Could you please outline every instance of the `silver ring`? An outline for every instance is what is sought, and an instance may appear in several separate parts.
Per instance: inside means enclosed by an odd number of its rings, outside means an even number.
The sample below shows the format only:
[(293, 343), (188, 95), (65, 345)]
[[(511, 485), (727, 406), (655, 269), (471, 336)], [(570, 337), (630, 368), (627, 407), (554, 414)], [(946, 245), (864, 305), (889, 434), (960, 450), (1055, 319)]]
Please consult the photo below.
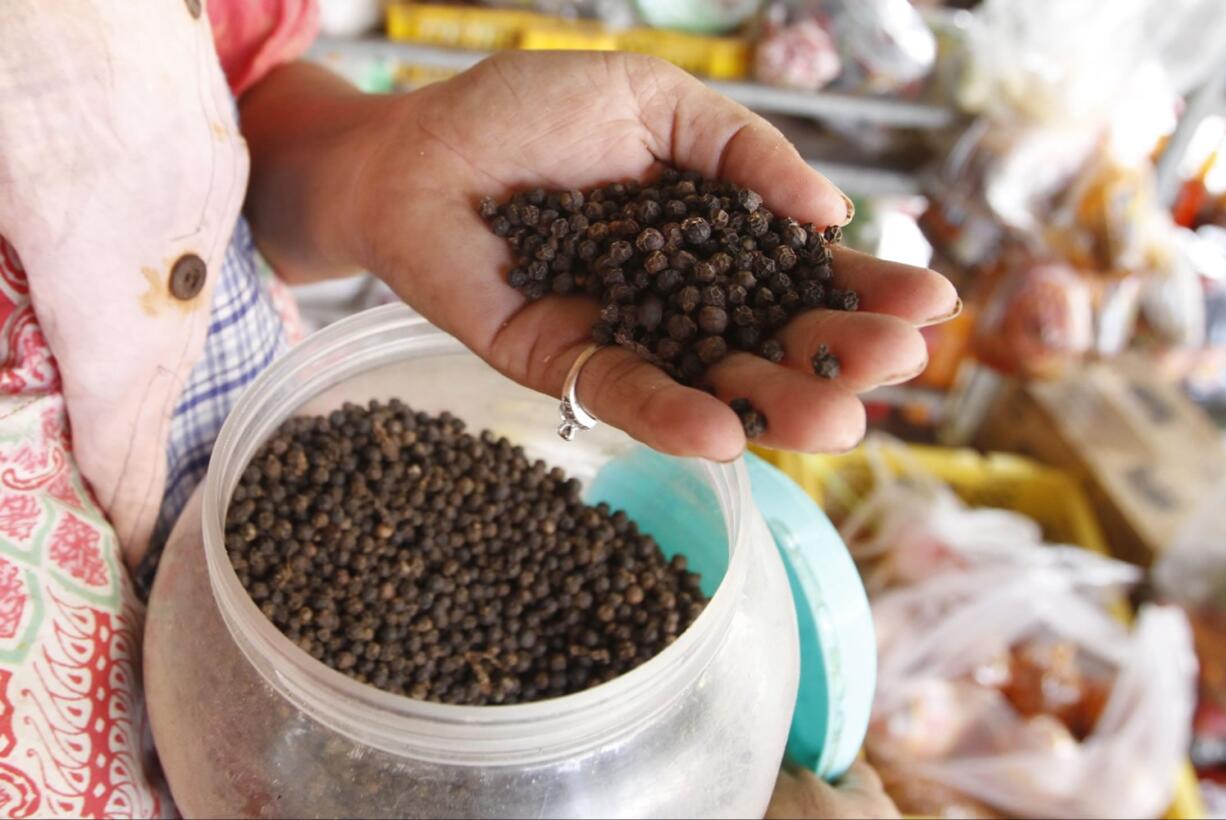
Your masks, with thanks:
[(581, 405), (577, 393), (577, 385), (581, 370), (594, 353), (602, 348), (599, 344), (591, 344), (576, 358), (565, 379), (560, 407), (561, 422), (558, 428), (558, 434), (564, 441), (573, 441), (577, 432), (592, 429), (600, 422)]

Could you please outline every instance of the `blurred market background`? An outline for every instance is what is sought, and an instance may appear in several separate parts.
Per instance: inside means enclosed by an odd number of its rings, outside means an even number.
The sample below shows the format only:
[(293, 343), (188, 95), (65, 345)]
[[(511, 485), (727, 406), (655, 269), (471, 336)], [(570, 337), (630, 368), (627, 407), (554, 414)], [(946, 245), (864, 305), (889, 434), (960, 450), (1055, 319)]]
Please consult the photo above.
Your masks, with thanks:
[[(962, 677), (926, 678), (870, 734), (869, 748), (904, 812), (934, 816), (1049, 816), (1068, 810), (1089, 816), (1147, 810), (1143, 797), (1086, 798), (1124, 774), (1161, 779), (1172, 816), (1225, 815), (1226, 733), (1226, 368), (1226, 6), (1214, 0), (1039, 0), (966, 0), (534, 0), (445, 3), (321, 0), (323, 31), (312, 55), (372, 93), (411, 89), (449, 77), (499, 49), (594, 49), (646, 52), (676, 63), (777, 124), (813, 165), (854, 198), (858, 217), (846, 232), (846, 243), (881, 257), (935, 268), (956, 282), (966, 306), (958, 320), (926, 330), (932, 364), (916, 381), (868, 395), (873, 442), (851, 456), (780, 458), (841, 526), (873, 592), (931, 581), (939, 568), (975, 566), (968, 540), (1052, 541), (1107, 552), (1144, 571), (1130, 582), (1131, 602), (1175, 603), (1190, 617), (1200, 671), (1195, 697), (1159, 687), (1157, 670), (1128, 666), (1126, 646), (1104, 648), (1061, 629), (1032, 630)], [(394, 298), (374, 279), (363, 277), (299, 290), (304, 316), (315, 326)], [(1001, 737), (988, 738), (987, 716), (968, 707), (964, 684), (998, 693), (1023, 720)], [(1032, 792), (1013, 793), (946, 763), (1009, 757)], [(1098, 570), (1072, 562), (1059, 569), (1078, 588)], [(1182, 761), (1174, 773), (1155, 751), (1174, 743)], [(974, 514), (982, 507), (1013, 510), (1007, 525)], [(1131, 669), (1141, 692), (1110, 700)], [(1065, 802), (1046, 800), (1044, 789), (1064, 790)], [(1111, 752), (1089, 757), (1096, 736)], [(901, 523), (888, 511), (905, 507), (912, 515)], [(889, 636), (878, 635), (884, 663)]]

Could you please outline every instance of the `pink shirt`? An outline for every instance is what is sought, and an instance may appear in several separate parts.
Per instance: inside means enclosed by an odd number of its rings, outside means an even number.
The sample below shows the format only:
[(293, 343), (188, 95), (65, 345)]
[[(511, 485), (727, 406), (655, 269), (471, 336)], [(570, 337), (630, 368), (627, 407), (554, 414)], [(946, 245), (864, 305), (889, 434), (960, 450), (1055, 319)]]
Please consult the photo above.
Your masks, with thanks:
[[(278, 64), (301, 55), (315, 35), (317, 12), (310, 0), (210, 0), (206, 16), (197, 0), (4, 0), (0, 7), (4, 46), (0, 51), (0, 234), (16, 249), (27, 273), (34, 312), (59, 366), (78, 465), (120, 538), (129, 566), (143, 553), (157, 513), (165, 479), (165, 445), (172, 409), (205, 341), (213, 286), (245, 195), (249, 159), (235, 119), (231, 93), (247, 89)], [(190, 254), (200, 258), (208, 272), (203, 287), (189, 297), (170, 280), (177, 262)]]

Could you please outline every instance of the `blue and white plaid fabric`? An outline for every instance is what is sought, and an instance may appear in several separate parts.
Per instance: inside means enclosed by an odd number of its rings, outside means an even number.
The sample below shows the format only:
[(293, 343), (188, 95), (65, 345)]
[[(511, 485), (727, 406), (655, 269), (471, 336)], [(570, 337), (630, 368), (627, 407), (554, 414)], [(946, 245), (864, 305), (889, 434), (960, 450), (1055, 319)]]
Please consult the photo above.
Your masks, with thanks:
[(261, 281), (249, 226), (241, 217), (228, 247), (213, 298), (209, 330), (202, 356), (193, 368), (172, 419), (168, 445), (167, 479), (164, 497), (148, 555), (137, 574), (137, 584), (146, 591), (156, 569), (156, 560), (182, 509), (205, 474), (214, 443), (227, 416), (243, 389), (289, 346), (282, 320)]

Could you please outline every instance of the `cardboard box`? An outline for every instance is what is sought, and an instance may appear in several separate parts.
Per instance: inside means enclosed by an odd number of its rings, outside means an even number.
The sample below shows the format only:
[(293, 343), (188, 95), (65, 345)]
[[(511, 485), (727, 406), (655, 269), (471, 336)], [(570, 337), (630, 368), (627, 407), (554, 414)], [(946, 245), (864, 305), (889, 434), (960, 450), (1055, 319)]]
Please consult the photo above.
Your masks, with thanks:
[[(983, 449), (1022, 453), (1070, 472), (1083, 482), (1114, 554), (1146, 567), (1169, 546), (1186, 519), (1226, 471), (1222, 435), (1206, 415), (1176, 387), (1160, 381), (1142, 360), (1124, 359), (1113, 362), (1089, 365), (1057, 381), (1010, 385), (1002, 392), (980, 430), (975, 443)], [(1222, 513), (1222, 531), (1226, 533), (1226, 508)]]

